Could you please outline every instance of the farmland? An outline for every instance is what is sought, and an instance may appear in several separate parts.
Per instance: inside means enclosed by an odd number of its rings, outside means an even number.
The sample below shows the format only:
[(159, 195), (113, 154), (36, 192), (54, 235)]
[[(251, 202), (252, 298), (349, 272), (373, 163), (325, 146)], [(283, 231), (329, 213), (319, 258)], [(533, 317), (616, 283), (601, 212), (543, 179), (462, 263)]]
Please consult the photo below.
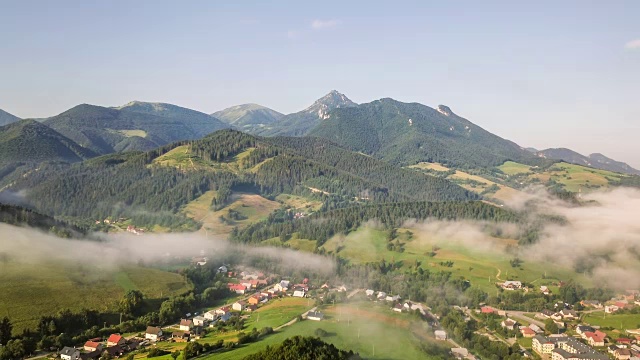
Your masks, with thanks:
[(592, 325), (615, 329), (624, 331), (621, 335), (623, 335), (625, 330), (640, 329), (640, 314), (604, 314), (604, 310), (600, 312), (594, 312), (586, 315), (583, 320), (584, 322)]

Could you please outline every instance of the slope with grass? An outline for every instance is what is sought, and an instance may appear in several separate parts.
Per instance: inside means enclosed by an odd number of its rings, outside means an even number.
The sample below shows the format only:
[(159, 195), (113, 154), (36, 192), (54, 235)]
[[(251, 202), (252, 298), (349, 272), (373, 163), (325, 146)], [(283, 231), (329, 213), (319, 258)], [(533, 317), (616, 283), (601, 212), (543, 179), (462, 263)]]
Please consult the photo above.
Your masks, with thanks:
[(148, 299), (158, 299), (185, 292), (190, 288), (181, 275), (156, 269), (133, 266), (120, 268), (116, 267), (104, 267), (88, 264), (83, 264), (73, 261), (57, 262), (41, 259), (9, 260), (0, 262), (0, 316), (9, 316), (14, 324), (14, 333), (26, 328), (33, 329), (41, 316), (54, 314), (63, 309), (79, 311), (85, 308), (107, 313), (117, 311), (117, 303), (127, 290), (141, 290)]
[(260, 105), (254, 104), (245, 104), (234, 106), (214, 113), (211, 115), (241, 130), (249, 132), (256, 131), (272, 124), (280, 120), (285, 115), (276, 111)]

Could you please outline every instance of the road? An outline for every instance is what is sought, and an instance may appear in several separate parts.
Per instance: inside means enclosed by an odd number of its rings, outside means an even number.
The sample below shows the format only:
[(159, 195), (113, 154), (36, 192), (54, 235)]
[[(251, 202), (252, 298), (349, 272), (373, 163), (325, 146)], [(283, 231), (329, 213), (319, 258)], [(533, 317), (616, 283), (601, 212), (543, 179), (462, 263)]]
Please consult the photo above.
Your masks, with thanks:
[(544, 322), (542, 322), (538, 320), (533, 319), (525, 315), (526, 313), (527, 312), (519, 311), (506, 311), (507, 317), (511, 317), (517, 319), (518, 319), (534, 324), (538, 326), (542, 329), (546, 329), (545, 328)]
[[(275, 328), (274, 327), (274, 331), (276, 331), (280, 330), (285, 327), (289, 326), (293, 324), (297, 321), (297, 317), (282, 325)], [(301, 314), (300, 316), (304, 318), (308, 315), (309, 312), (316, 311), (317, 307), (315, 307)]]

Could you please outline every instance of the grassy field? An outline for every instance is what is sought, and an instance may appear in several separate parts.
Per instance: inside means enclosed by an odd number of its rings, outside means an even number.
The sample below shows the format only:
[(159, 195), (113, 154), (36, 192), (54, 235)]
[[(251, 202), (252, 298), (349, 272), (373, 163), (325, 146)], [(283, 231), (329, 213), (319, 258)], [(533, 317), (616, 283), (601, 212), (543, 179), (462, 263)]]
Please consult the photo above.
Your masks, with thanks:
[(597, 326), (606, 327), (610, 327), (619, 330), (640, 329), (640, 314), (607, 314), (605, 315), (603, 310), (602, 312), (595, 312), (586, 315), (583, 320), (586, 323)]
[(9, 262), (0, 264), (0, 316), (9, 316), (14, 324), (14, 331), (18, 332), (25, 328), (33, 327), (41, 316), (55, 313), (63, 309), (80, 310), (84, 308), (94, 309), (105, 312), (115, 309), (116, 303), (127, 290), (138, 289), (150, 298), (158, 298), (187, 291), (188, 287), (180, 275), (150, 268), (130, 267), (119, 269), (102, 268), (88, 265), (55, 263), (27, 263)]
[(444, 172), (449, 171), (449, 168), (439, 163), (434, 163), (422, 162), (420, 163), (409, 167), (414, 168), (429, 170), (433, 170), (435, 171)]
[(300, 196), (288, 194), (281, 194), (276, 197), (276, 201), (280, 202), (286, 205), (296, 209), (305, 209), (309, 211), (318, 211), (322, 206), (322, 202), (317, 200), (311, 200)]
[[(215, 195), (215, 191), (207, 191), (203, 195), (186, 205), (182, 211), (185, 215), (203, 224), (200, 231), (210, 234), (226, 234), (230, 233), (234, 226), (242, 227), (254, 222), (262, 220), (267, 218), (269, 214), (280, 207), (280, 203), (261, 197), (260, 195), (247, 193), (233, 193), (231, 204), (218, 211), (213, 211), (210, 206)], [(246, 219), (228, 222), (224, 222), (220, 220), (220, 216), (226, 216), (230, 208), (237, 211)]]
[(498, 167), (502, 172), (508, 175), (526, 174), (527, 173), (531, 172), (530, 168), (532, 168), (528, 165), (522, 164), (515, 162), (511, 161), (507, 161), (502, 165)]
[[(386, 248), (388, 232), (371, 227), (364, 226), (346, 236), (337, 236), (326, 242), (323, 246), (326, 251), (337, 253), (355, 263), (362, 263), (385, 260), (386, 261), (401, 262), (404, 267), (413, 266), (417, 263), (423, 268), (435, 271), (450, 271), (456, 276), (461, 276), (470, 281), (474, 285), (488, 292), (496, 291), (495, 282), (509, 280), (518, 280), (539, 285), (551, 283), (555, 279), (565, 280), (572, 278), (587, 286), (592, 283), (585, 277), (575, 274), (572, 270), (559, 267), (555, 264), (524, 262), (519, 268), (513, 268), (510, 264), (511, 257), (498, 250), (516, 242), (511, 240), (494, 239), (488, 244), (479, 244), (477, 249), (472, 249), (451, 238), (439, 238), (427, 232), (416, 229), (399, 229), (400, 234), (408, 230), (413, 232), (415, 236), (410, 240), (401, 236), (401, 242), (405, 243), (403, 252), (390, 251)], [(439, 248), (433, 257), (429, 255), (435, 245)], [(442, 264), (448, 261), (453, 261), (452, 267)], [(546, 272), (546, 279), (541, 279)]]
[(353, 350), (368, 359), (430, 359), (419, 348), (420, 343), (424, 338), (419, 339), (413, 335), (412, 330), (426, 336), (427, 331), (419, 325), (412, 324), (408, 315), (394, 313), (386, 306), (378, 306), (368, 303), (343, 304), (321, 310), (325, 313), (325, 320), (318, 322), (308, 320), (297, 323), (259, 341), (228, 352), (213, 355), (207, 358), (223, 359), (228, 360), (239, 359), (263, 349), (269, 345), (275, 345), (290, 337), (298, 335), (305, 336), (316, 336), (315, 331), (320, 328), (326, 331), (329, 335), (321, 339), (342, 349)]

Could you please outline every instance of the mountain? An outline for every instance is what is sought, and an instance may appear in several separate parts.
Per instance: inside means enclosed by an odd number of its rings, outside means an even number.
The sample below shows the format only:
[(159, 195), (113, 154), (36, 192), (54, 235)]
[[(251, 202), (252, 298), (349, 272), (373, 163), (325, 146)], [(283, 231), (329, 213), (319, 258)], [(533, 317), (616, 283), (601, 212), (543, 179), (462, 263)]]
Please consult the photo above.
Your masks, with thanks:
[(333, 90), (323, 97), (317, 100), (309, 107), (302, 111), (295, 113), (286, 115), (276, 122), (260, 131), (256, 131), (257, 134), (264, 136), (302, 136), (306, 134), (324, 120), (328, 118), (330, 111), (339, 108), (350, 108), (358, 106), (344, 95), (335, 90)]
[(190, 109), (170, 104), (162, 103), (157, 103), (133, 101), (114, 109), (132, 112), (153, 115), (180, 121), (184, 123), (195, 130), (199, 137), (202, 137), (218, 130), (230, 127), (214, 116)]
[(13, 193), (28, 189), (23, 200), (30, 206), (45, 214), (83, 219), (99, 219), (108, 216), (119, 216), (128, 211), (130, 216), (144, 222), (145, 227), (157, 224), (174, 228), (183, 224), (178, 214), (182, 207), (208, 191), (216, 190), (211, 207), (223, 208), (235, 191), (252, 191), (269, 198), (284, 194), (291, 194), (313, 198), (324, 203), (327, 208), (345, 207), (365, 203), (392, 203), (404, 201), (461, 201), (479, 199), (476, 195), (446, 180), (395, 166), (368, 156), (356, 153), (335, 145), (324, 139), (290, 138), (260, 138), (233, 130), (220, 130), (200, 140), (178, 142), (144, 153), (133, 152), (112, 154), (89, 160), (71, 167), (59, 168), (44, 166), (39, 171), (18, 179), (6, 191)]
[(260, 105), (254, 104), (244, 104), (235, 106), (214, 113), (211, 115), (224, 122), (244, 131), (251, 132), (255, 130), (259, 130), (280, 120), (285, 115), (276, 111)]
[(45, 125), (33, 120), (22, 120), (5, 126), (0, 127), (0, 164), (17, 163), (35, 163), (45, 161), (55, 161), (76, 162), (93, 157), (98, 156), (94, 152), (79, 145), (73, 141)]
[(609, 158), (599, 153), (595, 153), (588, 156), (585, 156), (570, 149), (564, 148), (551, 148), (537, 152), (537, 156), (550, 159), (561, 160), (566, 162), (590, 167), (603, 170), (635, 175), (640, 175), (640, 171), (623, 162), (620, 162)]
[(45, 120), (44, 124), (73, 140), (77, 143), (99, 154), (107, 154), (120, 151), (133, 150), (139, 150), (146, 151), (176, 141), (201, 138), (205, 135), (228, 126), (215, 118), (203, 113), (167, 104), (157, 104), (137, 102), (133, 102), (118, 108), (109, 108), (85, 104), (79, 105), (58, 115)]
[(0, 126), (3, 126), (20, 120), (21, 119), (11, 114), (0, 109)]
[(491, 133), (452, 112), (449, 107), (441, 105), (436, 109), (417, 103), (404, 103), (388, 98), (353, 107), (341, 107), (329, 112), (318, 126), (309, 132), (310, 136), (323, 137), (351, 149), (401, 165), (411, 165), (420, 162), (438, 162), (461, 167), (490, 167), (500, 165), (507, 160), (511, 160), (528, 163), (536, 162), (535, 156), (514, 143)]

